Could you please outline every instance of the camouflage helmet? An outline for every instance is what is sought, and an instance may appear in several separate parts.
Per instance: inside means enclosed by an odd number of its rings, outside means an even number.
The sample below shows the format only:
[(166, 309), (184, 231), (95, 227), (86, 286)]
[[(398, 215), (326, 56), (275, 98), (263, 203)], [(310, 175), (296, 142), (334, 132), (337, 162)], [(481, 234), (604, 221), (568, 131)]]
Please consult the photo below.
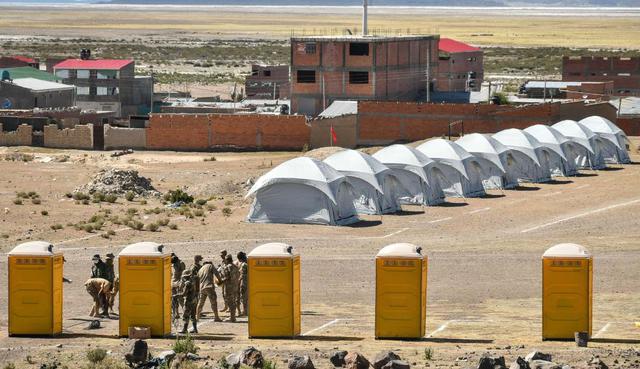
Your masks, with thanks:
[(195, 255), (194, 257), (194, 261), (197, 262), (204, 260), (202, 259), (204, 258), (200, 255)]

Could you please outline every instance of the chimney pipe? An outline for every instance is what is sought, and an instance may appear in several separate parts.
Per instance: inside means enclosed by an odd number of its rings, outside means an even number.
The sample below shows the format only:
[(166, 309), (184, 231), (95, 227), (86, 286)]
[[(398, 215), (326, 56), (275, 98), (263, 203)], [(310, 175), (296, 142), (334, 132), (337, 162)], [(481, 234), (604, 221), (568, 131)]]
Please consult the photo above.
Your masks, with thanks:
[(362, 30), (363, 36), (367, 36), (368, 34), (368, 0), (363, 0), (363, 7), (362, 26)]

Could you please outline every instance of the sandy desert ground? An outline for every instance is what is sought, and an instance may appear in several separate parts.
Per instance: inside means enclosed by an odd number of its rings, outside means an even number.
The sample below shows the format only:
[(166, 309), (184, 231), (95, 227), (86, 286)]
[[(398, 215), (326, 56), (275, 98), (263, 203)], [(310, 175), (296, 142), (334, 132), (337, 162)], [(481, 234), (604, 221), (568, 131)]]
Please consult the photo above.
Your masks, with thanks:
[[(282, 367), (291, 354), (309, 354), (319, 368), (330, 368), (327, 354), (336, 349), (355, 350), (370, 356), (383, 349), (394, 349), (416, 367), (474, 367), (482, 354), (504, 355), (509, 363), (535, 349), (551, 352), (557, 361), (580, 367), (594, 355), (600, 355), (610, 367), (630, 368), (639, 363), (640, 330), (633, 325), (640, 320), (640, 221), (637, 215), (640, 210), (640, 166), (633, 164), (596, 172), (586, 171), (580, 177), (560, 178), (553, 184), (527, 184), (519, 190), (493, 191), (487, 198), (452, 199), (444, 206), (408, 209), (401, 215), (364, 217), (364, 222), (351, 227), (334, 227), (299, 225), (250, 224), (243, 221), (249, 207), (241, 183), (300, 153), (215, 153), (216, 161), (204, 161), (211, 153), (138, 152), (116, 159), (106, 153), (28, 148), (1, 148), (0, 154), (31, 153), (36, 159), (30, 162), (0, 161), (0, 209), (0, 252), (0, 362), (14, 362), (18, 368), (32, 368), (54, 360), (83, 363), (86, 350), (94, 346), (108, 349), (119, 359), (126, 348), (126, 340), (117, 338), (117, 320), (103, 320), (102, 330), (86, 331), (90, 302), (82, 284), (89, 274), (91, 254), (120, 251), (127, 244), (144, 240), (161, 242), (188, 261), (195, 253), (216, 261), (221, 248), (236, 253), (273, 240), (292, 244), (302, 260), (302, 337), (295, 340), (248, 340), (246, 320), (233, 324), (203, 319), (197, 343), (212, 362), (229, 353), (253, 344)], [(162, 206), (158, 200), (149, 200), (146, 206), (120, 199), (114, 204), (77, 205), (64, 194), (87, 182), (94, 173), (105, 167), (133, 168), (151, 179), (160, 192), (184, 186), (198, 197), (215, 196), (216, 210), (206, 211), (205, 217), (186, 219), (169, 214), (179, 229), (162, 228), (160, 232), (142, 232), (107, 223), (102, 232), (89, 233), (67, 226), (54, 232), (49, 226), (83, 221), (102, 209), (110, 209), (112, 214), (124, 214), (128, 208), (151, 209)], [(7, 338), (7, 253), (16, 243), (38, 239), (52, 241), (66, 255), (65, 274), (74, 283), (65, 285), (64, 336), (58, 339)], [(573, 342), (541, 342), (541, 254), (549, 247), (562, 241), (584, 244), (595, 256), (594, 340), (588, 349), (578, 349)], [(429, 259), (427, 326), (428, 337), (420, 341), (374, 341), (374, 256), (381, 247), (394, 242), (411, 242), (422, 246)], [(13, 205), (17, 191), (35, 191), (41, 196), (42, 204)], [(154, 353), (171, 347), (172, 339), (150, 340)], [(639, 162), (638, 139), (634, 138), (632, 160)], [(109, 228), (117, 233), (108, 240), (99, 236)], [(226, 206), (234, 210), (228, 219), (219, 210)], [(425, 347), (434, 351), (433, 360), (424, 359)], [(67, 162), (46, 161), (67, 155)], [(148, 214), (144, 222), (152, 221), (158, 215)]]

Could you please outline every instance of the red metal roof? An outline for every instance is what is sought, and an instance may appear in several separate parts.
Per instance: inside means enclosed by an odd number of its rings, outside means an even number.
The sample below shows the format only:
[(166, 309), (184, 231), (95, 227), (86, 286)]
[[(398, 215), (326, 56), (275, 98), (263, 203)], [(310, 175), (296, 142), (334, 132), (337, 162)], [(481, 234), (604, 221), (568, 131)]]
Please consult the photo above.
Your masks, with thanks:
[(53, 69), (79, 69), (102, 70), (119, 70), (133, 62), (133, 60), (105, 59), (94, 60), (94, 59), (87, 60), (77, 59), (68, 59), (55, 65)]
[(27, 63), (33, 63), (37, 62), (33, 59), (25, 56), (11, 56), (10, 58), (21, 61)]
[(441, 38), (439, 42), (439, 50), (450, 53), (470, 52), (480, 51), (481, 49), (459, 41), (447, 38)]

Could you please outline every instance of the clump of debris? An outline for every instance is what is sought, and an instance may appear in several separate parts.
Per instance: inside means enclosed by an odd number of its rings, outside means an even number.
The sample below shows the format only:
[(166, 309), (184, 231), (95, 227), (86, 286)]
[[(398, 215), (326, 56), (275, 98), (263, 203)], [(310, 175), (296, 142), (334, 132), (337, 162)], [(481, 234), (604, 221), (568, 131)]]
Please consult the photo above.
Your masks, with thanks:
[(123, 195), (127, 193), (132, 192), (141, 197), (157, 197), (162, 194), (151, 185), (151, 181), (147, 178), (139, 175), (137, 171), (133, 170), (122, 170), (111, 168), (102, 170), (87, 184), (76, 188), (75, 192), (80, 192), (92, 194), (97, 192), (105, 194)]

